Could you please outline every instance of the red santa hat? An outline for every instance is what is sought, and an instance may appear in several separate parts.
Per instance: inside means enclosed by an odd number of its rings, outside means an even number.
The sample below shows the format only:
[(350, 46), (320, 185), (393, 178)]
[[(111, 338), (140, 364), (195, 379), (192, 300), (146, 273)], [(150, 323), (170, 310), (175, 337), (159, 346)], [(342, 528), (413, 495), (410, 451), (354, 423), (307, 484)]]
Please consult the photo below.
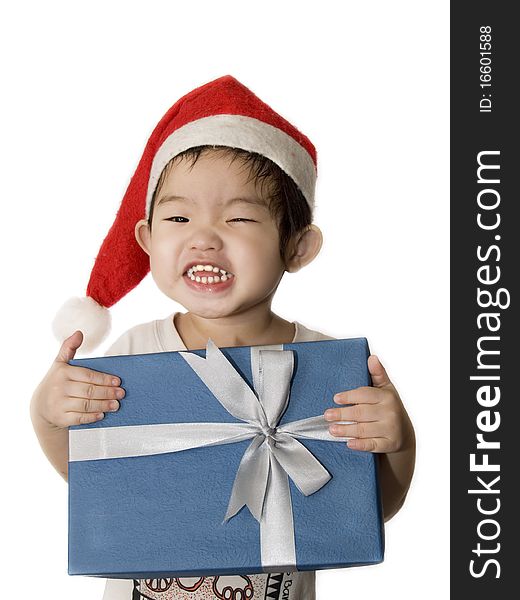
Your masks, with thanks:
[(279, 166), (298, 186), (312, 210), (314, 206), (314, 194), (317, 171), (316, 151), (310, 140), (232, 76), (226, 75), (193, 90), (178, 100), (164, 115), (151, 134), (135, 172), (131, 179), (114, 222), (102, 244), (90, 276), (85, 298), (74, 298), (65, 303), (53, 320), (53, 331), (60, 342), (79, 329), (85, 335), (81, 351), (88, 352), (97, 347), (110, 331), (110, 314), (108, 309), (139, 284), (149, 271), (149, 257), (137, 243), (134, 233), (135, 224), (141, 219), (148, 218), (152, 199), (157, 183), (164, 168), (170, 160), (187, 149), (203, 145), (216, 145), (237, 148), (263, 155)]

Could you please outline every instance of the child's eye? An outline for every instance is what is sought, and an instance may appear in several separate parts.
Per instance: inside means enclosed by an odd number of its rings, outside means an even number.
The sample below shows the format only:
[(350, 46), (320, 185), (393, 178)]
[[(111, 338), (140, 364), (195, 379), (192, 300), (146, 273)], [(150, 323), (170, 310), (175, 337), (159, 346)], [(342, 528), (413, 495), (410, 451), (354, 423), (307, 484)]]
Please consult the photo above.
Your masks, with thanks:
[(241, 218), (235, 218), (230, 220), (230, 221), (235, 222), (257, 222), (251, 219)]
[[(188, 222), (188, 220), (186, 217), (178, 216), (174, 216), (166, 219), (164, 220), (175, 222)], [(180, 219), (184, 219), (184, 221), (179, 221)]]

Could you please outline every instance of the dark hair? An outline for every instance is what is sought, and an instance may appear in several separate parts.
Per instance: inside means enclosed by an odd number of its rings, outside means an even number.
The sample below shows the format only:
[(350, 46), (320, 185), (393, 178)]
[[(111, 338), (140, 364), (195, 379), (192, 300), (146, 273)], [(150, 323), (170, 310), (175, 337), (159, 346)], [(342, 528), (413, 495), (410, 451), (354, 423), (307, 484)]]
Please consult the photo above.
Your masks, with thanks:
[(271, 215), (277, 223), (279, 231), (279, 248), (281, 257), (285, 262), (287, 246), (292, 237), (309, 225), (312, 221), (311, 209), (301, 191), (292, 179), (274, 162), (262, 155), (241, 149), (222, 146), (210, 146), (206, 145), (191, 148), (177, 155), (168, 162), (161, 174), (152, 198), (148, 222), (151, 229), (155, 201), (167, 176), (176, 161), (183, 159), (190, 161), (192, 169), (200, 156), (209, 152), (221, 152), (226, 156), (231, 156), (232, 162), (239, 158), (249, 170), (249, 181), (254, 180), (256, 185), (260, 185), (261, 192), (267, 184), (267, 195), (270, 201), (269, 208)]

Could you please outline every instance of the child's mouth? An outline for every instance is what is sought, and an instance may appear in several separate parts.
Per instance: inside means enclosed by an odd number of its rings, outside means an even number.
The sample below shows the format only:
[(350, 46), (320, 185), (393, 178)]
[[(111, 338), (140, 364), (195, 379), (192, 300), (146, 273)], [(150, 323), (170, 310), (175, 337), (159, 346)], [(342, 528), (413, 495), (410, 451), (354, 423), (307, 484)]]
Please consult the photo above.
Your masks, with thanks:
[(218, 292), (229, 288), (233, 282), (235, 275), (216, 266), (210, 265), (193, 265), (183, 276), (186, 282), (190, 287), (199, 291)]

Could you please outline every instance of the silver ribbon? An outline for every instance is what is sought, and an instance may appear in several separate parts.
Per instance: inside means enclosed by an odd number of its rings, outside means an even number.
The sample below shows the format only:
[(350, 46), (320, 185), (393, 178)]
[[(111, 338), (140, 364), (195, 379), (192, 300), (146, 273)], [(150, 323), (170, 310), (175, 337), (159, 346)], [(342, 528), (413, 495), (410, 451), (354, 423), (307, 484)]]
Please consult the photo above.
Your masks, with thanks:
[(209, 338), (205, 358), (188, 352), (179, 353), (228, 412), (242, 422), (238, 423), (181, 423), (81, 429), (69, 431), (69, 461), (78, 461), (141, 456), (182, 451), (193, 448), (233, 443), (253, 438), (240, 461), (223, 524), (246, 506), (260, 525), (261, 562), (265, 572), (273, 568), (286, 571), (296, 570), (296, 555), (292, 506), (288, 477), (305, 496), (311, 495), (323, 487), (332, 477), (318, 459), (295, 438), (342, 442), (348, 441), (348, 437), (331, 436), (328, 429), (329, 424), (321, 414), (279, 426), (278, 423), (288, 404), (294, 363), (292, 351), (262, 349), (258, 347), (251, 347), (251, 361), (254, 392), (213, 342)]

